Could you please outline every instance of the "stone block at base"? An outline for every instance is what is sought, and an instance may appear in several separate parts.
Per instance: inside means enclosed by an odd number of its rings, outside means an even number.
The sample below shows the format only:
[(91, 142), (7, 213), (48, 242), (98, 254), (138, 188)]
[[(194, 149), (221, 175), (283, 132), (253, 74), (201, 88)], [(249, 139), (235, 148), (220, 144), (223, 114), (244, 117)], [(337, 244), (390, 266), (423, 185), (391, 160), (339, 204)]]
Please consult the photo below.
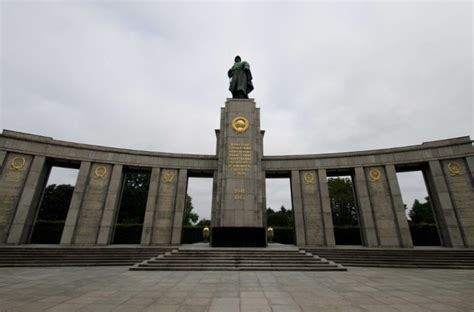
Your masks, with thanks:
[(214, 247), (266, 247), (266, 241), (265, 228), (261, 227), (213, 227), (212, 230), (211, 245)]

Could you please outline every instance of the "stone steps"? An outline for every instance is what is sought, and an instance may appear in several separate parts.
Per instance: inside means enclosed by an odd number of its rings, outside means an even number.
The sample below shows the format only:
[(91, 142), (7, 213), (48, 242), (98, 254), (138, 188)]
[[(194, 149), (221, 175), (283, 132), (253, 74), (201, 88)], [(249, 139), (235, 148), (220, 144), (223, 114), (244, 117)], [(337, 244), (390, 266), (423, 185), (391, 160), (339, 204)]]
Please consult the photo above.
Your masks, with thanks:
[(37, 267), (60, 266), (130, 266), (136, 263), (164, 253), (172, 249), (167, 247), (159, 248), (134, 247), (130, 248), (122, 247), (118, 248), (104, 247), (85, 248), (77, 247), (43, 247), (39, 248), (35, 247), (15, 247), (0, 247), (0, 267)]
[(200, 270), (211, 271), (219, 270), (240, 271), (346, 271), (345, 268), (333, 262), (296, 249), (290, 250), (271, 250), (273, 251), (259, 249), (255, 250), (244, 249), (238, 250), (234, 249), (226, 250), (209, 248), (205, 250), (186, 250), (181, 249), (172, 251), (159, 256), (137, 264), (130, 268), (130, 270), (139, 271), (165, 270), (188, 271)]
[(411, 249), (407, 250), (397, 249), (341, 249), (311, 248), (306, 248), (306, 250), (325, 258), (336, 262), (346, 266), (371, 267), (384, 267), (415, 268), (436, 268), (469, 269), (474, 269), (474, 249), (443, 249), (435, 250)]
[(245, 248), (210, 248), (194, 250), (171, 247), (64, 247), (18, 247), (6, 246), (0, 248), (0, 267), (36, 267), (59, 266), (133, 266), (130, 270), (248, 270), (301, 271), (346, 270), (337, 263), (347, 266), (403, 268), (437, 268), (474, 269), (474, 249), (441, 249), (437, 250), (409, 249), (363, 249), (357, 248), (351, 249), (307, 248), (303, 251), (296, 248), (288, 250), (275, 250), (260, 248), (251, 249)]

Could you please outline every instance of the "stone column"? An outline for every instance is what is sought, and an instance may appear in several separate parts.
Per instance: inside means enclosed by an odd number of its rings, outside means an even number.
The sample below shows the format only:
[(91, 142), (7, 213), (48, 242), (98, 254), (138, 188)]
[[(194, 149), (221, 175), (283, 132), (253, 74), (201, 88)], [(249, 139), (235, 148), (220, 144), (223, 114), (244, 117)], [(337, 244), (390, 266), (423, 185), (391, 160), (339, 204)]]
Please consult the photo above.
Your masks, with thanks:
[(0, 151), (0, 169), (3, 168), (3, 165), (6, 158), (7, 152), (5, 151)]
[(47, 171), (46, 160), (44, 156), (35, 156), (31, 165), (18, 205), (7, 239), (7, 244), (26, 244), (35, 218), (39, 202), (47, 175)]
[(474, 156), (471, 156), (466, 158), (468, 169), (469, 167), (469, 172), (473, 186), (474, 188)]
[(178, 170), (174, 169), (161, 169), (161, 174), (158, 191), (157, 206), (156, 204), (155, 211), (154, 224), (152, 232), (152, 239), (151, 244), (156, 245), (171, 245), (174, 214), (175, 210), (178, 179)]
[(300, 180), (302, 199), (302, 204), (304, 217), (304, 221), (306, 233), (306, 244), (312, 246), (324, 246), (325, 244), (324, 230), (321, 212), (321, 203), (318, 183), (318, 179), (314, 170), (309, 171), (300, 171)]
[(113, 166), (112, 172), (104, 208), (101, 220), (97, 242), (97, 245), (106, 245), (112, 243), (112, 235), (117, 217), (120, 203), (119, 202), (121, 195), (120, 195), (122, 183), (122, 178), (123, 166), (118, 164)]
[(182, 229), (184, 214), (184, 210), (186, 202), (187, 182), (188, 181), (187, 176), (187, 169), (180, 169), (179, 171), (177, 191), (176, 198), (176, 202), (174, 212), (174, 217), (172, 233), (171, 244), (174, 245), (179, 245), (181, 242)]
[(148, 193), (145, 213), (142, 233), (141, 240), (141, 245), (151, 245), (152, 232), (154, 224), (155, 212), (157, 201), (158, 188), (160, 179), (160, 168), (152, 168)]
[(79, 215), (73, 240), (73, 244), (82, 245), (96, 245), (101, 219), (105, 205), (106, 198), (111, 176), (112, 165), (95, 163), (92, 166), (83, 200), (82, 205), (79, 211)]
[(365, 168), (366, 178), (368, 182), (367, 185), (374, 218), (380, 247), (401, 247), (400, 234), (393, 206), (386, 173), (383, 166)]
[(405, 209), (396, 173), (395, 166), (393, 165), (386, 165), (385, 168), (388, 183), (395, 215), (396, 223), (397, 224), (400, 237), (400, 242), (402, 247), (413, 247), (413, 243), (407, 218), (405, 213)]
[(354, 181), (354, 186), (356, 194), (359, 213), (359, 219), (361, 230), (362, 236), (364, 243), (367, 247), (377, 247), (379, 244), (372, 206), (370, 200), (364, 168), (360, 167), (355, 168)]
[(219, 210), (220, 205), (218, 203), (219, 199), (217, 194), (217, 190), (218, 190), (220, 185), (218, 176), (219, 176), (217, 171), (213, 172), (212, 196), (211, 213), (211, 227), (216, 227), (220, 226), (220, 219), (219, 217), (221, 214)]
[(445, 246), (459, 248), (464, 246), (464, 244), (457, 220), (456, 215), (446, 181), (439, 160), (434, 160), (429, 162), (429, 168), (425, 173), (426, 175), (433, 206), (433, 210), (434, 210), (442, 240)]
[(321, 205), (321, 211), (325, 241), (325, 246), (330, 247), (335, 247), (335, 238), (330, 200), (327, 179), (326, 170), (322, 169), (318, 169), (317, 173), (319, 181), (319, 186)]
[(294, 217), (295, 236), (296, 246), (306, 246), (306, 234), (305, 227), (303, 210), (302, 201), (301, 185), (300, 178), (300, 174), (298, 170), (293, 170), (291, 173), (291, 189), (292, 205)]
[[(6, 157), (3, 167), (0, 172), (0, 244), (6, 243), (8, 235), (18, 204), (32, 161), (33, 157), (28, 155), (24, 155), (9, 153)], [(16, 162), (22, 162), (22, 159), (26, 160), (21, 167), (15, 165), (16, 169), (11, 166), (16, 158)]]
[(89, 177), (91, 167), (91, 163), (83, 161), (81, 163), (76, 183), (71, 200), (65, 222), (60, 244), (63, 245), (71, 245), (73, 241), (74, 234), (79, 216), (79, 212), (82, 205), (83, 200), (85, 192)]
[(466, 247), (474, 247), (474, 191), (472, 182), (470, 169), (464, 159), (452, 159), (440, 161), (442, 166), (455, 213), (456, 217), (463, 240)]
[(212, 246), (266, 246), (266, 233), (264, 225), (264, 201), (263, 197), (264, 181), (261, 163), (263, 151), (262, 139), (263, 133), (260, 129), (259, 111), (253, 99), (228, 99), (221, 115), (221, 126), (218, 135), (218, 179), (215, 204), (213, 212)]

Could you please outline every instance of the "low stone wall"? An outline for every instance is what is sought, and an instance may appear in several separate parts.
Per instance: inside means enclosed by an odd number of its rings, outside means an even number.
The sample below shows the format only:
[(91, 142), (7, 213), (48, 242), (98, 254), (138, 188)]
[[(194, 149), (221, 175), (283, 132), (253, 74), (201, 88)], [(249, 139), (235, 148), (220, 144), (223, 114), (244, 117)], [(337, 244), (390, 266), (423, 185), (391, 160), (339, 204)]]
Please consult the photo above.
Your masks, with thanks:
[[(217, 177), (218, 159), (217, 155), (202, 155), (157, 153), (80, 144), (55, 140), (51, 138), (4, 130), (0, 138), (0, 244), (27, 244), (31, 234), (45, 182), (52, 163), (70, 164), (79, 168), (79, 174), (70, 205), (61, 240), (61, 245), (106, 245), (111, 243), (120, 197), (120, 188), (123, 178), (124, 167), (145, 168), (152, 171), (141, 241), (142, 245), (175, 245), (180, 244), (188, 176), (194, 172), (205, 172), (210, 176)], [(261, 171), (265, 174), (283, 174), (291, 178), (292, 199), (295, 221), (296, 244), (302, 246), (334, 246), (335, 242), (327, 182), (327, 174), (333, 172), (348, 172), (352, 175), (357, 201), (363, 244), (369, 247), (409, 247), (413, 246), (395, 171), (405, 167), (421, 169), (425, 176), (433, 203), (433, 207), (443, 245), (449, 247), (474, 247), (474, 150), (469, 136), (426, 143), (415, 146), (359, 152), (311, 155), (265, 156), (261, 157)]]

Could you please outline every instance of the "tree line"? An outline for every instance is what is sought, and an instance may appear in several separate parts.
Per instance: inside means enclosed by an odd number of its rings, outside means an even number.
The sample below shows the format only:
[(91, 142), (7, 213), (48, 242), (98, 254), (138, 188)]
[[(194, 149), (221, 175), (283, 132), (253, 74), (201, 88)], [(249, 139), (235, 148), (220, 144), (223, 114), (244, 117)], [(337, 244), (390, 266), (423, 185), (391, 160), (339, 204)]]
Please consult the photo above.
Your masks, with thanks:
[[(122, 192), (118, 222), (127, 224), (143, 222), (149, 184), (149, 174), (141, 172), (131, 172), (126, 174)], [(351, 178), (328, 178), (328, 185), (334, 226), (358, 226), (358, 214)], [(52, 221), (65, 220), (72, 195), (75, 186), (64, 184), (60, 185), (52, 184), (45, 188), (39, 212), (38, 219)], [(425, 197), (423, 203), (416, 199), (408, 211), (408, 219), (411, 224), (434, 224), (435, 222), (429, 197)], [(267, 207), (267, 225), (277, 227), (294, 227), (294, 221), (293, 212), (282, 205), (279, 210), (275, 211), (271, 207)], [(210, 220), (204, 218), (200, 219), (194, 208), (191, 195), (186, 194), (186, 203), (184, 213), (183, 226), (210, 226)]]

